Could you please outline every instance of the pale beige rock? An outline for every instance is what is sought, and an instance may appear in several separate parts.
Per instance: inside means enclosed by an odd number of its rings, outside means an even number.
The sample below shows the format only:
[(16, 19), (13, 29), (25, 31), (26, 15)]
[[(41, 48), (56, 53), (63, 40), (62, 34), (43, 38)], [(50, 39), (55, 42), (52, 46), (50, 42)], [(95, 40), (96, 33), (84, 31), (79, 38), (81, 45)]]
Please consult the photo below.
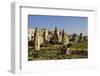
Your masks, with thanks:
[(35, 50), (40, 50), (40, 41), (38, 28), (36, 27), (34, 35), (34, 46)]

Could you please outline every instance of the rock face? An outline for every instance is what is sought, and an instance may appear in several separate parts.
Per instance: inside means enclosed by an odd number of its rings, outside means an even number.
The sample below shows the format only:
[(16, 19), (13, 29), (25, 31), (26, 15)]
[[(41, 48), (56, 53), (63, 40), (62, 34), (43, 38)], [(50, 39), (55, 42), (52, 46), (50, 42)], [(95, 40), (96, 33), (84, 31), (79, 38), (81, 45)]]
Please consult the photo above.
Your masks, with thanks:
[(34, 46), (35, 50), (40, 50), (40, 41), (38, 28), (36, 27), (34, 35)]
[(65, 45), (69, 44), (69, 39), (67, 35), (65, 33), (63, 28), (62, 38), (62, 42), (64, 46)]
[(48, 30), (46, 29), (44, 29), (43, 34), (43, 41), (44, 43), (48, 42)]
[[(68, 43), (69, 39), (68, 41), (68, 37), (67, 34), (63, 31), (58, 31), (56, 27), (55, 26), (55, 29), (56, 30), (52, 31), (45, 29), (37, 29), (37, 28), (32, 30), (35, 30), (33, 31), (28, 33), (28, 41), (34, 40), (35, 42), (35, 38), (37, 38), (39, 36), (38, 40), (40, 40), (40, 44), (47, 42), (51, 42), (49, 41), (52, 40), (52, 43), (58, 44), (56, 43), (63, 42), (61, 41)], [(66, 42), (66, 41), (67, 41), (68, 42)]]
[(59, 41), (59, 37), (57, 27), (55, 27), (54, 33), (52, 38), (52, 42), (53, 44), (57, 44)]
[(63, 31), (65, 30), (62, 31), (60, 30), (58, 31), (56, 26), (54, 30), (42, 29), (38, 29), (36, 26), (36, 29), (29, 30), (28, 35), (28, 41), (33, 41), (35, 51), (36, 50), (40, 50), (40, 45), (48, 43), (46, 44), (50, 43), (51, 44), (60, 44), (67, 45), (69, 43), (69, 39), (68, 35)]
[(28, 41), (34, 40), (34, 34), (35, 30), (33, 29), (29, 29), (28, 32)]

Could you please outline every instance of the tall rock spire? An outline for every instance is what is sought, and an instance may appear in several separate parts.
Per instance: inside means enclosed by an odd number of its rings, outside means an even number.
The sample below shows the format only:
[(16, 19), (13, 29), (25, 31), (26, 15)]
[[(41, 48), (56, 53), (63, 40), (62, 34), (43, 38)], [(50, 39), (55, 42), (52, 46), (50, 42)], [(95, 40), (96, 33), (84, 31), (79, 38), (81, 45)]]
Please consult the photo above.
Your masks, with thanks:
[(65, 33), (64, 28), (62, 34), (62, 39), (63, 45), (67, 45), (69, 43), (69, 39), (67, 35)]
[(34, 46), (35, 50), (40, 50), (40, 45), (39, 32), (37, 27), (36, 27), (34, 35)]
[(44, 43), (48, 42), (47, 41), (48, 34), (48, 30), (46, 29), (44, 29), (43, 36)]
[(57, 27), (56, 26), (54, 32), (52, 42), (54, 44), (58, 43), (59, 39)]

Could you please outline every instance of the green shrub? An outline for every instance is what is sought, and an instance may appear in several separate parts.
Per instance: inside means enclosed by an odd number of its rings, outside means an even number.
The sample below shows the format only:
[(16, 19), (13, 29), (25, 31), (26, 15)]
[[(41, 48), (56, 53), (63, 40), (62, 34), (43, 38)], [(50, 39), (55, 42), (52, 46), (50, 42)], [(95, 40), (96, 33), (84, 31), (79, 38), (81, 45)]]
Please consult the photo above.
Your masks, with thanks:
[(73, 45), (70, 43), (66, 45), (68, 46), (67, 47), (69, 48)]

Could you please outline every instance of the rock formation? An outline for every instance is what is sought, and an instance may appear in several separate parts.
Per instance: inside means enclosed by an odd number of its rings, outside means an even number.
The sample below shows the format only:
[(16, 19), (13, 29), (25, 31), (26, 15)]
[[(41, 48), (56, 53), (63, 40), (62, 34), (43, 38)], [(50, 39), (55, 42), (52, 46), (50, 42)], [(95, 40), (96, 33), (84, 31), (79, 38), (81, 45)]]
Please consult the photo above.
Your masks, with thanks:
[(59, 37), (57, 27), (55, 27), (54, 33), (52, 38), (52, 42), (53, 44), (57, 44), (59, 40)]
[(43, 39), (44, 43), (48, 42), (48, 30), (46, 29), (44, 29), (43, 35)]
[(38, 28), (36, 27), (34, 35), (34, 49), (36, 50), (40, 50), (40, 41)]
[(67, 35), (65, 33), (63, 28), (62, 39), (62, 41), (63, 45), (67, 45), (69, 43), (69, 39)]

